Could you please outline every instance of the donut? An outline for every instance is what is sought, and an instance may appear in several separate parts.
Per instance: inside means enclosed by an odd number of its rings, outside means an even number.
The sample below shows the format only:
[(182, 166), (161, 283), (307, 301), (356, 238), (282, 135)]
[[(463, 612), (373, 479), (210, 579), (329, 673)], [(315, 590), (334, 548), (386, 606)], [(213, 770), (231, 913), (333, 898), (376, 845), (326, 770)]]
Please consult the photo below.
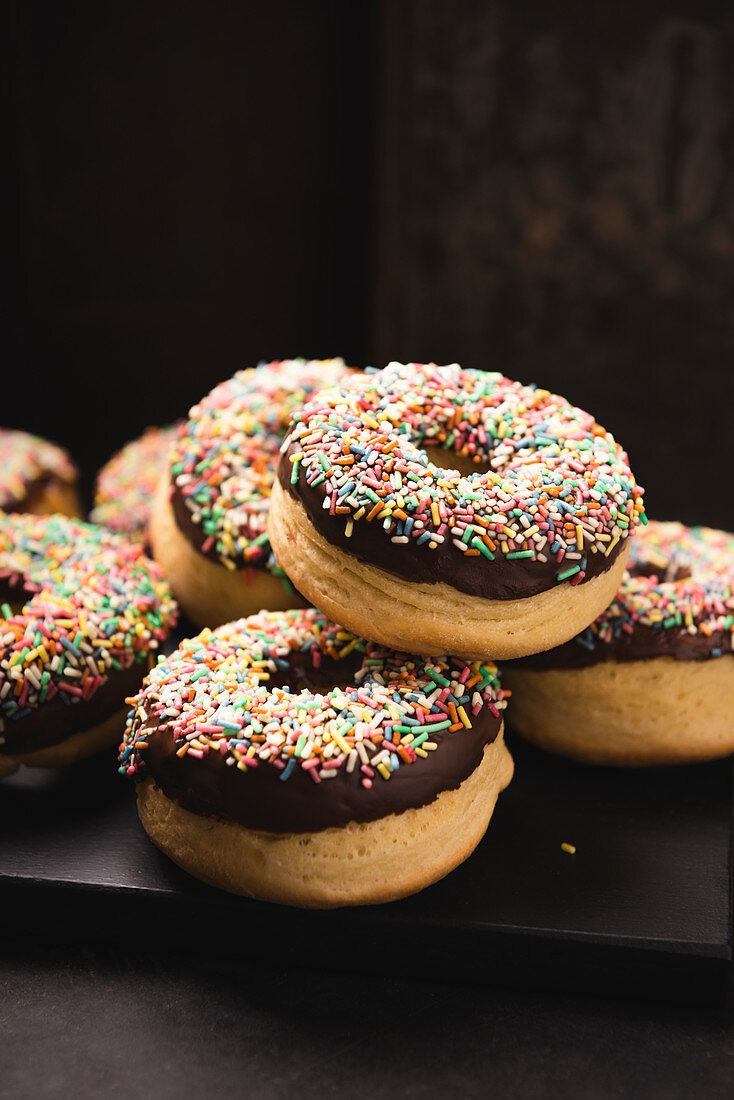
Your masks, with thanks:
[(504, 665), (506, 681), (515, 691), (511, 725), (526, 737), (547, 750), (589, 763), (631, 766), (696, 762), (722, 757), (734, 751), (734, 536), (721, 531), (652, 521), (632, 539), (629, 567), (614, 601), (587, 629), (558, 649)]
[(58, 446), (30, 433), (8, 429), (0, 429), (0, 510), (7, 512), (23, 512), (41, 515), (55, 512), (80, 518), (83, 510), (77, 487), (78, 471), (67, 452)]
[(630, 535), (643, 513), (642, 490), (636, 486), (625, 455), (612, 436), (587, 413), (545, 390), (519, 384), (497, 374), (450, 366), (393, 364), (365, 378), (350, 379), (314, 397), (295, 418), (283, 446), (270, 512), (269, 535), (278, 562), (304, 597), (347, 628), (394, 648), (426, 655), (449, 652), (468, 659), (516, 657), (558, 645), (585, 627), (612, 600), (624, 570)]
[(0, 514), (0, 774), (9, 774), (20, 764), (54, 767), (73, 762), (119, 740), (126, 712), (125, 700), (139, 685), (150, 658), (175, 623), (175, 603), (157, 565), (143, 556), (141, 546), (130, 544), (104, 529), (56, 515), (45, 517)]
[(183, 869), (210, 884), (238, 894), (296, 906), (322, 908), (393, 900), (417, 891), (442, 877), (469, 856), (485, 832), (499, 793), (512, 779), (513, 763), (504, 743), (502, 714), (506, 703), (494, 664), (441, 657), (424, 661), (365, 641), (329, 621), (314, 608), (261, 613), (202, 633), (159, 662), (133, 700), (120, 753), (120, 771), (137, 780), (139, 817), (152, 841)]
[(183, 421), (169, 426), (147, 428), (142, 436), (125, 444), (99, 471), (96, 479), (93, 509), (90, 514), (91, 521), (123, 535), (132, 541), (142, 542), (146, 547), (150, 545), (150, 520), (153, 501), (160, 478), (167, 466), (168, 452)]
[(348, 372), (342, 360), (309, 361), (298, 359), (270, 363), (242, 371), (217, 386), (190, 411), (190, 419), (181, 426), (155, 499), (151, 524), (153, 555), (164, 568), (183, 611), (197, 624), (211, 626), (267, 608), (285, 610), (301, 601), (271, 554), (266, 525), (280, 443), (292, 412), (316, 390), (336, 384)]

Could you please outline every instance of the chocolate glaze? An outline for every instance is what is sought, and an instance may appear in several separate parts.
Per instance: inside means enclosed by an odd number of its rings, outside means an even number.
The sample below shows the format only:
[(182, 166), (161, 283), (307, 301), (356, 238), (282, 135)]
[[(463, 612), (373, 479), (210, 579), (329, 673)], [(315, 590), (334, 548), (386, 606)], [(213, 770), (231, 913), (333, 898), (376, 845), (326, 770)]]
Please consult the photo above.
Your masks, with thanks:
[[(201, 525), (194, 522), (190, 511), (180, 490), (174, 483), (171, 499), (171, 503), (176, 524), (181, 533), (191, 546), (206, 558), (216, 564), (222, 565), (222, 559), (216, 550), (214, 542), (205, 552), (203, 546), (208, 537), (203, 530)], [(243, 567), (252, 570), (254, 581), (259, 573), (266, 573), (267, 571), (262, 564), (248, 564)], [(263, 549), (263, 562), (267, 559), (269, 545)]]
[(208, 537), (203, 530), (201, 525), (194, 522), (190, 510), (187, 506), (182, 493), (174, 481), (172, 484), (171, 503), (176, 524), (184, 537), (198, 552), (211, 561), (221, 565), (221, 560), (213, 544), (206, 552), (202, 549)]
[(513, 667), (537, 670), (582, 668), (604, 662), (624, 662), (646, 660), (667, 656), (682, 661), (701, 661), (715, 658), (723, 653), (731, 653), (730, 633), (723, 631), (707, 636), (700, 632), (692, 635), (683, 630), (636, 625), (632, 634), (624, 634), (610, 642), (595, 641), (591, 648), (574, 639), (554, 649), (508, 662)]
[[(346, 538), (344, 515), (331, 515), (323, 507), (324, 494), (322, 486), (309, 487), (305, 470), (300, 467), (297, 485), (291, 485), (292, 464), (289, 456), (301, 449), (292, 443), (281, 457), (278, 466), (278, 478), (283, 489), (302, 503), (313, 526), (330, 544), (366, 563), (376, 566), (404, 580), (429, 584), (442, 582), (465, 593), (487, 599), (505, 600), (534, 596), (555, 586), (557, 573), (565, 567), (552, 559), (544, 563), (533, 559), (517, 559), (509, 561), (499, 552), (494, 561), (462, 554), (448, 539), (431, 551), (426, 545), (418, 546), (415, 540), (396, 546), (390, 542), (379, 523), (364, 520), (354, 523), (351, 536)], [(608, 570), (627, 542), (621, 539), (614, 551), (607, 557), (597, 553), (588, 556), (584, 583)]]
[[(86, 701), (82, 699), (66, 704), (58, 694), (19, 720), (8, 718), (5, 723), (4, 741), (0, 746), (0, 755), (11, 755), (22, 754), (61, 743), (72, 735), (91, 729), (125, 707), (125, 698), (137, 691), (149, 667), (146, 661), (122, 671), (110, 673), (107, 681)], [(124, 721), (121, 721), (120, 736), (124, 733)]]
[(419, 808), (433, 802), (441, 791), (456, 789), (480, 765), (485, 747), (496, 739), (502, 721), (485, 708), (471, 728), (452, 734), (442, 730), (431, 736), (439, 747), (415, 763), (402, 765), (386, 782), (376, 773), (371, 790), (362, 788), (359, 768), (348, 774), (342, 765), (336, 776), (317, 784), (298, 766), (284, 783), (279, 770), (264, 761), (246, 772), (226, 764), (223, 755), (213, 751), (202, 759), (176, 756), (174, 736), (167, 725), (151, 729), (143, 754), (147, 771), (165, 794), (193, 813), (228, 820), (248, 828), (281, 834), (317, 832), (332, 827), (342, 827), (351, 822), (366, 823), (411, 808)]

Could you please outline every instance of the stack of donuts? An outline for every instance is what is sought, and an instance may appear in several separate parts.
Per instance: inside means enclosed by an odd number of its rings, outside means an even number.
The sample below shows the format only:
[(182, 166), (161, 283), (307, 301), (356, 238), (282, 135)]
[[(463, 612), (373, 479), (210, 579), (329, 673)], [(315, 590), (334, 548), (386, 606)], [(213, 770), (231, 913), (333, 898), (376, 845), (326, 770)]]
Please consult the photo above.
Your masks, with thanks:
[[(729, 708), (734, 692), (734, 537), (710, 529), (649, 522), (626, 453), (607, 429), (558, 394), (493, 373), (432, 364), (390, 364), (382, 370), (356, 371), (339, 360), (291, 360), (240, 371), (197, 402), (186, 420), (129, 442), (99, 474), (92, 526), (58, 516), (0, 515), (0, 585), (5, 585), (0, 633), (0, 770), (26, 763), (65, 763), (105, 744), (124, 690), (128, 708), (118, 767), (136, 782), (140, 822), (156, 845), (190, 874), (231, 892), (291, 905), (325, 907), (390, 901), (422, 889), (460, 865), (478, 844), (513, 773), (504, 720), (546, 750), (595, 764), (638, 765), (708, 760), (734, 751)], [(48, 457), (31, 478), (14, 477), (5, 499), (29, 502), (41, 485), (73, 482), (72, 468)], [(176, 599), (192, 624), (144, 676), (138, 665), (158, 648), (175, 623)]]

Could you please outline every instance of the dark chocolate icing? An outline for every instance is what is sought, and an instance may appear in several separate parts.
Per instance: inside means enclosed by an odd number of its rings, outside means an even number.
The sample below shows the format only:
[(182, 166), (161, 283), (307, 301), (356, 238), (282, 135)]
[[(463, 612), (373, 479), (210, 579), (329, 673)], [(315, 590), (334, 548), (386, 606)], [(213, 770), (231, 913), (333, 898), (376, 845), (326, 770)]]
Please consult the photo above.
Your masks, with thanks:
[(194, 813), (231, 821), (252, 829), (278, 833), (304, 833), (345, 826), (350, 822), (369, 822), (411, 808), (419, 808), (433, 802), (441, 791), (458, 788), (480, 765), (485, 747), (496, 739), (502, 722), (485, 707), (470, 728), (451, 734), (444, 730), (430, 735), (439, 747), (415, 763), (402, 765), (386, 782), (377, 773), (369, 790), (360, 785), (363, 776), (358, 767), (348, 774), (343, 765), (334, 777), (316, 784), (303, 769), (296, 768), (284, 783), (279, 770), (264, 762), (244, 773), (234, 766), (228, 766), (220, 753), (212, 752), (202, 759), (176, 756), (174, 736), (167, 725), (152, 729), (146, 739), (149, 747), (142, 750), (148, 773), (167, 796)]
[(624, 662), (646, 660), (667, 656), (677, 660), (700, 661), (716, 658), (723, 653), (731, 653), (731, 633), (724, 631), (716, 632), (708, 636), (699, 631), (694, 634), (675, 628), (658, 628), (637, 624), (631, 634), (624, 633), (610, 642), (603, 642), (596, 639), (591, 642), (587, 633), (560, 646), (550, 650), (508, 662), (513, 667), (537, 670), (585, 668), (603, 662)]
[(183, 494), (174, 481), (172, 485), (171, 498), (171, 504), (176, 524), (182, 534), (191, 545), (203, 556), (220, 565), (222, 560), (216, 550), (214, 539), (206, 552), (203, 547), (209, 536), (204, 532), (201, 525), (194, 522), (191, 511), (186, 504)]
[[(82, 699), (68, 704), (58, 695), (47, 701), (22, 718), (15, 720), (8, 717), (5, 721), (4, 740), (0, 747), (0, 755), (18, 755), (59, 744), (72, 735), (91, 729), (125, 707), (125, 698), (137, 691), (149, 667), (146, 661), (122, 671), (110, 673), (106, 682), (86, 701)], [(120, 738), (124, 731), (124, 720), (120, 721)]]
[[(557, 573), (565, 568), (552, 558), (546, 562), (530, 559), (508, 560), (498, 552), (494, 561), (461, 553), (448, 539), (433, 550), (412, 540), (399, 546), (392, 544), (378, 521), (369, 522), (364, 519), (354, 523), (350, 538), (345, 535), (345, 518), (341, 515), (331, 515), (323, 507), (324, 494), (321, 486), (314, 488), (308, 485), (305, 470), (300, 468), (297, 485), (291, 484), (292, 464), (289, 457), (301, 448), (291, 444), (279, 460), (278, 477), (282, 488), (302, 504), (313, 526), (330, 544), (366, 563), (376, 566), (406, 581), (431, 584), (441, 582), (468, 594), (488, 599), (506, 600), (534, 596), (555, 586)], [(627, 542), (622, 539), (608, 557), (599, 554), (589, 554), (583, 583), (609, 570)]]

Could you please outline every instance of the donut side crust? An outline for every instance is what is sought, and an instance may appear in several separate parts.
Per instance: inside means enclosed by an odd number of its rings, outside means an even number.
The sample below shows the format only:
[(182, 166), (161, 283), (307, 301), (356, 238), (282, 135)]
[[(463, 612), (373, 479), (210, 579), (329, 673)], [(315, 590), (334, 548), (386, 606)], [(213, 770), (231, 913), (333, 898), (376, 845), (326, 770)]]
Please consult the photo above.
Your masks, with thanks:
[[(262, 609), (277, 611), (306, 606), (305, 601), (295, 592), (290, 592), (279, 578), (260, 568), (252, 570), (231, 570), (205, 557), (192, 546), (178, 527), (169, 498), (170, 472), (166, 470), (159, 483), (152, 510), (150, 529), (153, 556), (163, 568), (176, 598), (185, 612), (197, 625), (214, 627), (235, 619), (253, 614)], [(253, 571), (256, 579), (249, 579)]]
[(271, 500), (268, 532), (277, 560), (298, 589), (329, 617), (359, 634), (396, 649), (430, 656), (450, 653), (467, 660), (515, 658), (553, 648), (584, 630), (611, 601), (623, 576), (629, 549), (627, 542), (608, 570), (578, 587), (565, 581), (533, 597), (507, 600), (488, 600), (459, 591), (443, 583), (427, 584), (403, 580), (334, 547), (314, 528), (302, 504), (294, 499), (276, 482)]
[(669, 656), (630, 662), (604, 662), (578, 669), (530, 670), (504, 665), (503, 682), (513, 693), (508, 713), (511, 726), (541, 748), (585, 763), (625, 766), (640, 766), (695, 763), (724, 757), (734, 751), (734, 724), (730, 706), (734, 695), (734, 655), (726, 655), (705, 661), (681, 661)]
[(167, 797), (149, 777), (138, 785), (138, 812), (144, 828), (155, 844), (180, 867), (206, 883), (237, 894), (305, 908), (323, 908), (387, 902), (412, 894), (439, 880), (467, 858), (484, 835), (499, 794), (512, 779), (513, 763), (501, 730), (496, 740), (485, 748), (481, 764), (457, 789), (441, 792), (433, 803), (365, 824), (351, 823), (343, 828), (331, 828), (317, 833), (279, 834), (260, 832), (227, 821), (195, 815)]

